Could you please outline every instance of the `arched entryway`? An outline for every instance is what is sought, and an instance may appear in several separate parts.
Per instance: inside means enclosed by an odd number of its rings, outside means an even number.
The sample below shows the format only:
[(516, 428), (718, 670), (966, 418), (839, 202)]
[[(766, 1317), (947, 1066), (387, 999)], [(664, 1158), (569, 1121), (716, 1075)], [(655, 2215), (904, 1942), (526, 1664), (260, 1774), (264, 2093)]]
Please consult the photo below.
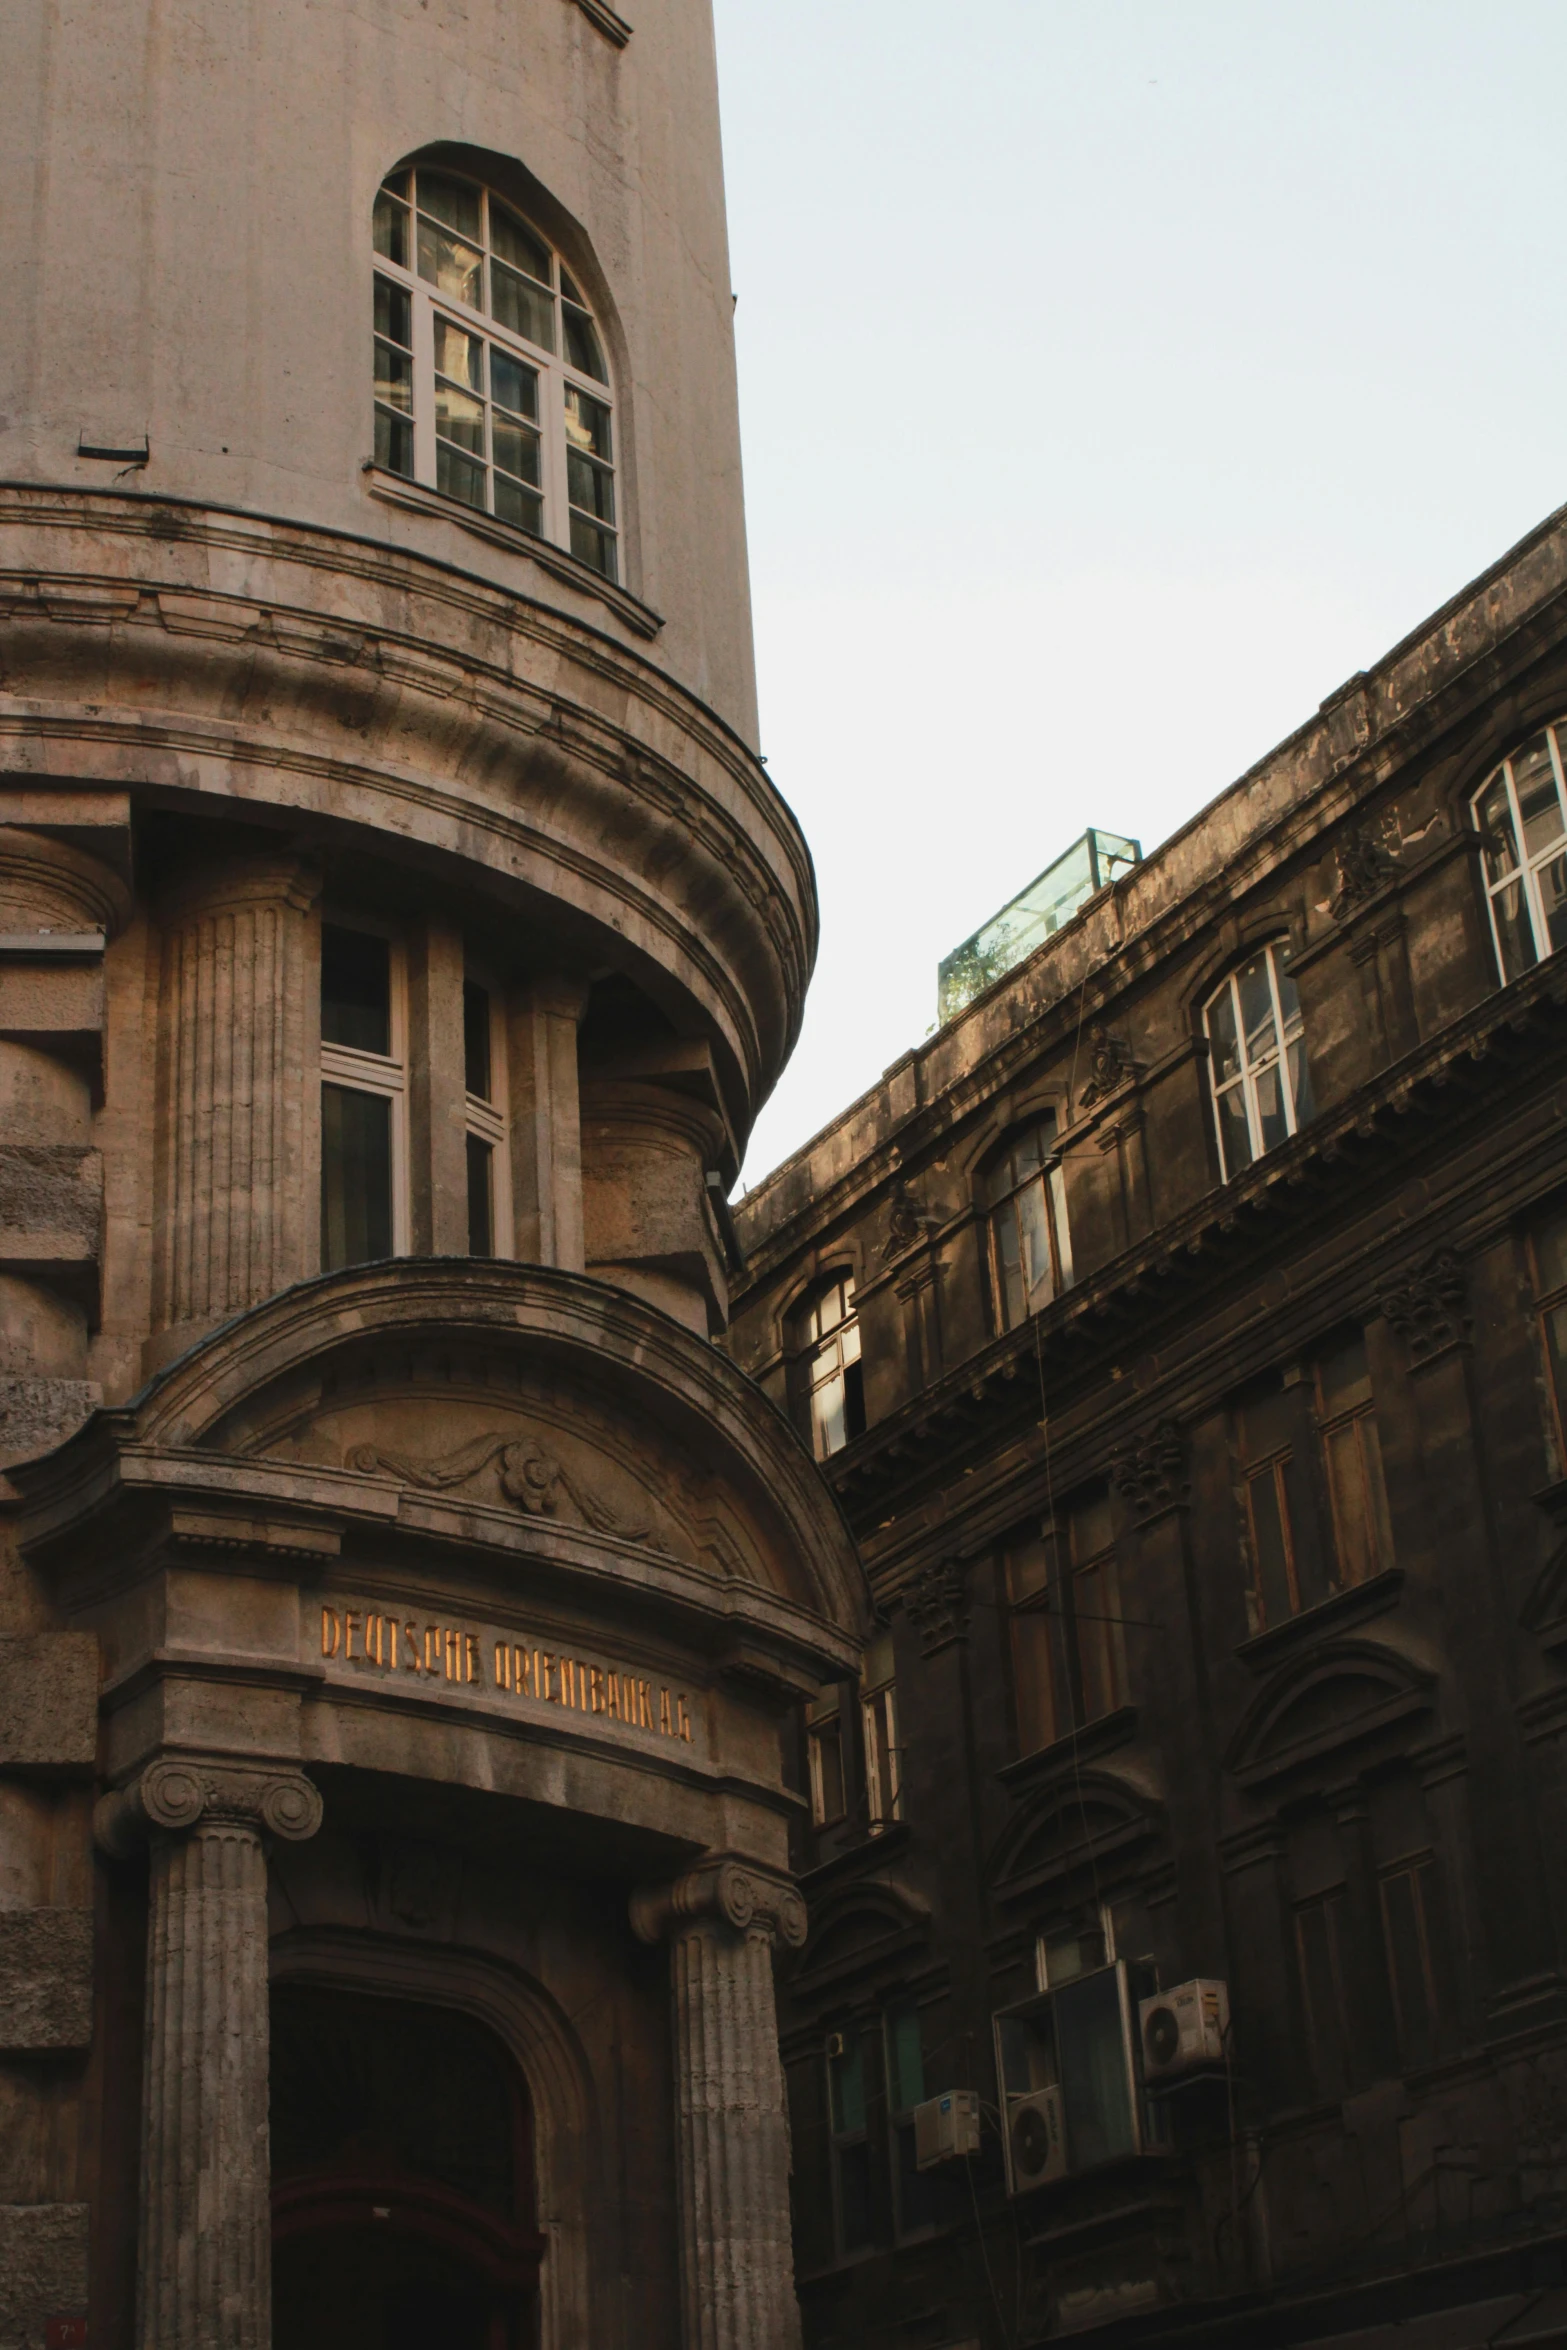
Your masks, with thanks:
[(470, 2016), (440, 2007), (323, 1985), (283, 1982), (272, 1993), (271, 2096), (274, 2350), (535, 2350), (542, 2236), (537, 2231), (530, 2102), (524, 2078), (500, 2039)]

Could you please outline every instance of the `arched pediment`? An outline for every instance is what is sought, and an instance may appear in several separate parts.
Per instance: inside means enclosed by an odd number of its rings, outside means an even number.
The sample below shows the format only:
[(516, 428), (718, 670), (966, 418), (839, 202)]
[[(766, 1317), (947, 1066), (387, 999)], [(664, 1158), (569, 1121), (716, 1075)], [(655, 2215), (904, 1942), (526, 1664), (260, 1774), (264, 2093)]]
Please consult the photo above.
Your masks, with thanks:
[(1123, 1862), (1166, 1833), (1164, 1807), (1146, 1791), (1119, 1774), (1100, 1769), (1052, 1783), (1024, 1805), (992, 1849), (986, 1868), (986, 1878), (1000, 1902), (1022, 1901), (1060, 1885), (1080, 1871), (1103, 1872), (1108, 1862)]
[(792, 1990), (795, 1997), (809, 2000), (838, 1992), (846, 1985), (926, 1945), (930, 1918), (929, 1905), (919, 1895), (890, 1876), (844, 1886), (812, 1909), (810, 1935), (793, 1970)]
[(869, 1617), (863, 1572), (838, 1506), (788, 1423), (721, 1352), (627, 1293), (581, 1275), (516, 1263), (407, 1259), (322, 1277), (288, 1291), (216, 1331), (166, 1369), (131, 1407), (97, 1415), (68, 1446), (22, 1472), (22, 1483), (57, 1525), (96, 1457), (179, 1460), (210, 1491), (218, 1463), (233, 1491), (292, 1492), (303, 1507), (415, 1529), (428, 1539), (494, 1546), (499, 1559), (551, 1546), (559, 1556), (590, 1558), (596, 1572), (647, 1582), (663, 1562), (706, 1611), (737, 1612), (722, 1589), (753, 1587), (793, 1618), (831, 1630), (834, 1653), (859, 1642)]
[(1314, 1765), (1324, 1757), (1388, 1730), (1432, 1708), (1436, 1679), (1434, 1671), (1403, 1652), (1375, 1640), (1342, 1641), (1275, 1676), (1263, 1689), (1242, 1723), (1226, 1758), (1226, 1768), (1244, 1784), (1259, 1784)]

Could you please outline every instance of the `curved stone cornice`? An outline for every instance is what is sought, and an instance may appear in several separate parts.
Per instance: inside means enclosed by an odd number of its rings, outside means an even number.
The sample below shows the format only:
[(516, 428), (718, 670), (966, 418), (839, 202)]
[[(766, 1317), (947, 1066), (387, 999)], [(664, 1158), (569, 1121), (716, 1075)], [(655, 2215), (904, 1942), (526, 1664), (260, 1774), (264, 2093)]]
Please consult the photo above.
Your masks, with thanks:
[[(56, 1453), (8, 1472), (24, 1499), (24, 1541), (54, 1539), (104, 1506), (103, 1450), (179, 1456), (170, 1466), (181, 1475), (200, 1457), (223, 1459), (229, 1429), (252, 1400), (302, 1373), (322, 1377), (350, 1350), (488, 1343), (500, 1351), (515, 1347), (551, 1376), (615, 1399), (627, 1417), (661, 1427), (766, 1521), (770, 1541), (813, 1616), (832, 1631), (832, 1649), (863, 1638), (869, 1610), (863, 1572), (840, 1509), (791, 1426), (725, 1355), (629, 1293), (585, 1275), (512, 1262), (409, 1258), (324, 1276), (295, 1286), (213, 1332), (163, 1371), (135, 1403), (96, 1416)], [(381, 1492), (370, 1472), (324, 1471), (317, 1482), (344, 1491)], [(590, 1528), (572, 1539), (610, 1549), (621, 1537)], [(667, 1580), (711, 1582), (670, 1561)], [(264, 1478), (268, 1462), (246, 1457), (237, 1466)], [(433, 1516), (441, 1496), (410, 1495)], [(546, 1520), (532, 1519), (543, 1543), (552, 1537)], [(783, 1604), (783, 1590), (761, 1596)]]
[(94, 1811), (94, 1835), (104, 1852), (124, 1858), (153, 1833), (182, 1834), (203, 1825), (239, 1827), (293, 1841), (306, 1841), (318, 1831), (323, 1815), (322, 1799), (313, 1782), (301, 1770), (286, 1764), (248, 1764), (200, 1756), (159, 1756), (128, 1786), (101, 1798)]
[(762, 1931), (792, 1950), (801, 1949), (808, 1935), (807, 1905), (792, 1881), (749, 1859), (720, 1854), (666, 1885), (638, 1890), (630, 1900), (630, 1920), (639, 1939), (650, 1944), (692, 1928), (720, 1924), (739, 1934)]
[(720, 1039), (750, 1109), (772, 1085), (794, 1041), (817, 938), (813, 873), (800, 831), (752, 752), (716, 715), (640, 653), (566, 614), (399, 549), (253, 516), (161, 501), (0, 485), (0, 638), (5, 648), (0, 745), (12, 770), (129, 788), (147, 804), (210, 804), (375, 836), (388, 854), (459, 860), (467, 881), (518, 907), (550, 899), (599, 937), (606, 957), (686, 1003)]

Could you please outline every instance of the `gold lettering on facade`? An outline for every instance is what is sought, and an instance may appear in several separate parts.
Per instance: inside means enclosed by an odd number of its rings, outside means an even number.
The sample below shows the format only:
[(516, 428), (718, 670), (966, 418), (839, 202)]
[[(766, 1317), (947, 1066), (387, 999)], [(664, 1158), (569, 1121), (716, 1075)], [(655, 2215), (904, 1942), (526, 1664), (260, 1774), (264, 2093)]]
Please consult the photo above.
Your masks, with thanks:
[(609, 1670), (606, 1674), (606, 1711), (609, 1716), (616, 1719), (621, 1719), (621, 1691), (619, 1674)]
[(353, 1645), (355, 1634), (359, 1630), (360, 1620), (358, 1612), (345, 1610), (343, 1619), (344, 1629), (343, 1657), (345, 1662), (352, 1660), (354, 1653)]
[(670, 1692), (666, 1686), (660, 1690), (659, 1728), (662, 1735), (671, 1736), (675, 1734), (671, 1715)]
[(464, 1678), (468, 1683), (483, 1682), (482, 1661), (479, 1638), (477, 1634), (465, 1633), (464, 1638)]
[(403, 1668), (418, 1674), (422, 1669), (419, 1650), (417, 1627), (411, 1622), (405, 1622), (403, 1628), (407, 1651)]
[(605, 1712), (604, 1694), (604, 1673), (598, 1665), (589, 1667), (589, 1708), (595, 1714)]
[(321, 1651), (324, 1658), (336, 1657), (340, 1638), (340, 1622), (336, 1611), (323, 1605), (322, 1612), (322, 1628)]

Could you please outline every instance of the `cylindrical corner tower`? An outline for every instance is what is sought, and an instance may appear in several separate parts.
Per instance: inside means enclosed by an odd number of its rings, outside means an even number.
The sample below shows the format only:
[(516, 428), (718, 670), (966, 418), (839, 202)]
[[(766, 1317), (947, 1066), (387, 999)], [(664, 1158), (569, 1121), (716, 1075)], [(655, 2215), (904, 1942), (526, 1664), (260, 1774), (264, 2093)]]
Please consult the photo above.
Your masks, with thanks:
[(768, 1952), (797, 1939), (778, 1713), (857, 1651), (864, 1597), (851, 1543), (796, 1441), (718, 1351), (734, 1243), (722, 1198), (796, 1032), (816, 934), (809, 856), (758, 760), (710, 0), (371, 0), (129, 0), (109, 10), (18, 0), (7, 28), (0, 169), (0, 1036), (0, 2085), (33, 2118), (0, 2221), (0, 2271), (26, 2279), (21, 2332), (143, 2349), (432, 2337), (453, 2344), (784, 2346), (795, 2339)]

